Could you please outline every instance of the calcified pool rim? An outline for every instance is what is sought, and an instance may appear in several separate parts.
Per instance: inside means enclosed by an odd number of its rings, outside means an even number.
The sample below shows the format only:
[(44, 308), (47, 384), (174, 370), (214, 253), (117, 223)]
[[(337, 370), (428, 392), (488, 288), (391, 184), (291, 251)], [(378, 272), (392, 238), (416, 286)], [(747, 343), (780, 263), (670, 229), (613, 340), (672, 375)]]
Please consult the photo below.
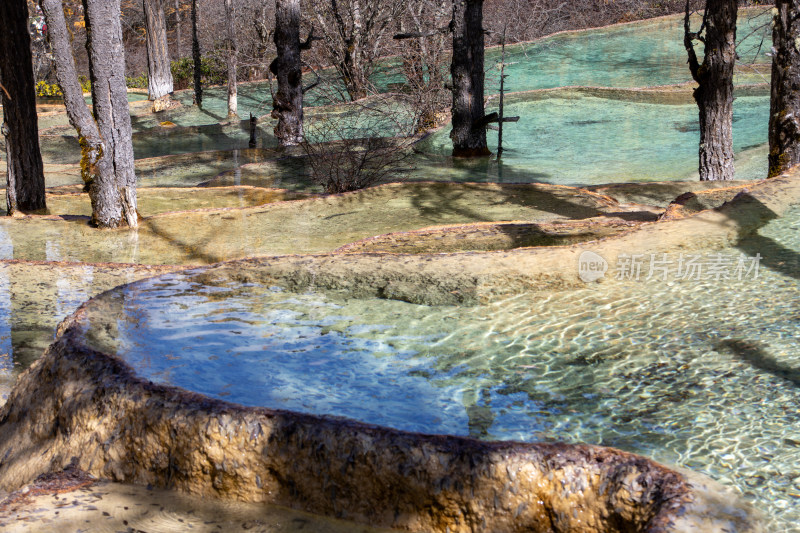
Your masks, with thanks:
[(338, 418), (240, 406), (141, 379), (121, 359), (90, 349), (83, 344), (82, 317), (89, 302), (60, 326), (61, 335), (41, 359), (23, 374), (0, 415), (4, 430), (0, 438), (0, 485), (11, 491), (41, 474), (70, 464), (99, 477), (175, 489), (201, 495), (280, 504), (376, 526), (385, 526), (414, 531), (596, 531), (689, 531), (710, 525), (721, 531), (762, 531), (749, 505), (710, 481), (678, 473), (643, 457), (610, 448), (586, 445), (483, 442), (467, 438), (409, 433)]
[[(0, 415), (5, 430), (0, 438), (0, 482), (9, 490), (74, 461), (86, 471), (109, 479), (164, 486), (198, 494), (283, 504), (375, 525), (422, 531), (468, 531), (478, 527), (489, 530), (636, 531), (761, 530), (746, 506), (708, 481), (697, 483), (650, 460), (613, 449), (584, 445), (481, 442), (462, 437), (428, 436), (363, 424), (345, 419), (258, 408), (248, 408), (141, 379), (122, 359), (90, 349), (84, 341), (83, 315), (103, 301), (101, 296), (86, 303), (59, 327), (60, 336), (43, 357), (22, 375)], [(437, 254), (333, 254), (240, 260), (190, 271), (193, 279), (211, 284), (220, 279), (280, 284), (292, 288), (314, 287), (344, 291), (350, 296), (374, 295), (417, 301), (448, 302), (486, 299), (506, 286), (545, 287), (548, 272), (563, 283), (576, 282), (575, 256), (581, 245), (502, 252)], [(751, 231), (800, 201), (800, 182), (796, 170), (781, 177), (756, 183), (721, 207), (684, 218), (645, 225), (623, 235), (594, 242), (605, 254), (724, 245)], [(572, 262), (569, 276), (560, 267)]]

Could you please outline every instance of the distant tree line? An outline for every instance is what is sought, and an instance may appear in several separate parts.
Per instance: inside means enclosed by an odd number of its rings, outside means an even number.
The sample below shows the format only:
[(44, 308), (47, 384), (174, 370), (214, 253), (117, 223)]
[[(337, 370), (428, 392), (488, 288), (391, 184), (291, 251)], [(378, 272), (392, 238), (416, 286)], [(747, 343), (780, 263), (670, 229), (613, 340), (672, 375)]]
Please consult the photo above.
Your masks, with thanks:
[[(278, 81), (272, 104), (279, 144), (289, 146), (303, 142), (303, 71), (311, 66), (305, 56), (316, 49), (340, 75), (346, 99), (356, 100), (370, 94), (370, 70), (379, 56), (395, 47), (409, 86), (438, 84), (436, 101), (441, 105), (443, 92), (449, 92), (454, 157), (488, 156), (485, 128), (494, 119), (484, 111), (484, 53), (487, 31), (483, 0), (277, 0), (271, 25), (264, 21), (264, 3), (255, 2), (263, 10), (250, 22), (264, 53), (270, 53), (266, 41), (271, 39), (276, 53), (268, 68)], [(79, 134), (82, 150), (81, 169), (92, 204), (92, 222), (100, 228), (137, 225), (136, 191), (129, 111), (124, 76), (126, 61), (126, 21), (122, 9), (141, 5), (145, 13), (145, 47), (148, 60), (150, 98), (155, 102), (171, 92), (172, 81), (165, 66), (169, 53), (166, 7), (173, 5), (178, 16), (184, 4), (162, 0), (85, 0), (76, 7), (74, 0), (41, 0), (57, 80), (63, 92), (69, 118)], [(701, 134), (699, 153), (701, 179), (733, 179), (731, 132), (737, 12), (737, 0), (684, 1), (684, 39), (690, 71), (698, 85), (693, 94), (698, 105)], [(0, 76), (8, 166), (8, 211), (34, 211), (45, 206), (43, 173), (38, 145), (28, 6), (25, 0), (4, 0), (0, 5), (4, 29), (0, 36)], [(800, 0), (776, 0), (773, 25), (773, 66), (770, 127), (770, 176), (797, 164), (800, 157), (800, 104), (796, 89), (800, 83), (800, 54), (795, 43), (800, 42)], [(228, 116), (236, 117), (236, 84), (242, 51), (250, 49), (239, 33), (242, 19), (237, 15), (249, 0), (224, 0), (217, 30), (228, 71)], [(84, 32), (93, 104), (92, 114), (85, 107), (74, 45), (76, 28)], [(208, 16), (199, 11), (200, 0), (190, 1), (196, 105), (202, 105), (202, 79), (197, 73), (201, 63), (198, 20)], [(183, 17), (175, 16), (176, 46), (185, 49), (181, 32)], [(702, 14), (699, 28), (692, 29), (690, 15), (699, 7)], [(449, 47), (449, 82), (445, 81), (443, 50)], [(603, 5), (647, 6), (648, 2), (607, 2)], [(705, 47), (702, 62), (694, 50), (696, 41)], [(316, 31), (324, 46), (312, 47)], [(601, 2), (589, 1), (582, 4), (587, 10)], [(529, 0), (528, 5), (557, 5)], [(314, 17), (303, 16), (303, 9), (311, 9)], [(306, 27), (308, 38), (299, 39)]]
[[(485, 0), (483, 10), (485, 27), (496, 32), (487, 35), (487, 45), (499, 44), (499, 30), (507, 23), (507, 44), (531, 40), (560, 31), (593, 27), (682, 12), (684, 0)], [(276, 0), (232, 0), (235, 11), (232, 22), (234, 32), (237, 37), (237, 76), (243, 80), (265, 79), (267, 66), (276, 52), (272, 37)], [(402, 53), (405, 46), (377, 34), (381, 20), (391, 21), (385, 29), (391, 34), (410, 30), (419, 24), (449, 22), (449, 2), (445, 0), (368, 1), (362, 0), (361, 17), (370, 17), (374, 12), (374, 21), (370, 30), (377, 39), (365, 39), (372, 44), (362, 52), (377, 57)], [(154, 3), (140, 0), (121, 0), (123, 42), (126, 52), (126, 75), (133, 78), (148, 72), (147, 31), (148, 12)], [(198, 12), (198, 42), (215, 76), (224, 75), (227, 69), (224, 61), (226, 53), (225, 0), (196, 0)], [(191, 14), (192, 0), (161, 0), (171, 61), (192, 58)], [(65, 15), (78, 73), (88, 75), (88, 58), (85, 48), (86, 37), (82, 0), (63, 0)], [(307, 34), (313, 24), (321, 32), (321, 18), (334, 33), (326, 34), (332, 38), (337, 30), (329, 24), (334, 20), (330, 0), (310, 0), (301, 4), (301, 33)], [(320, 47), (307, 53), (306, 62), (316, 66), (331, 66), (335, 64), (335, 51)], [(343, 22), (349, 24), (351, 7), (359, 4), (345, 0), (337, 3)], [(55, 79), (51, 64), (37, 69), (37, 80)], [(29, 13), (35, 17), (38, 0), (27, 0)], [(703, 1), (693, 0), (693, 7), (697, 8)], [(743, 0), (739, 5), (754, 4)]]

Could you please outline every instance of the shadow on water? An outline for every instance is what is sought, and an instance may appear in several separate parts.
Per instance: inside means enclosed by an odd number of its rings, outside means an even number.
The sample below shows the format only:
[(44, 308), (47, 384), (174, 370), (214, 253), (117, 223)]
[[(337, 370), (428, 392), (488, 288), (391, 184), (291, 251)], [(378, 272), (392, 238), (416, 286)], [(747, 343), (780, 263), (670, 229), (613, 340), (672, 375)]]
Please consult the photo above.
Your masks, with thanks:
[(734, 199), (740, 202), (736, 210), (729, 209), (727, 213), (730, 218), (741, 225), (745, 230), (735, 246), (750, 256), (760, 255), (759, 266), (764, 266), (780, 274), (800, 279), (800, 254), (772, 239), (759, 233), (760, 229), (769, 222), (780, 217), (772, 209), (765, 205), (757, 198), (746, 192), (741, 192)]
[(737, 247), (746, 254), (753, 257), (760, 253), (760, 259), (759, 264), (781, 274), (792, 277), (796, 279), (800, 279), (800, 254), (793, 250), (768, 237), (755, 233), (748, 236), (737, 243)]
[(153, 218), (140, 221), (140, 228), (144, 227), (154, 236), (160, 238), (163, 242), (168, 243), (171, 248), (178, 250), (186, 256), (189, 262), (199, 262), (203, 264), (211, 264), (228, 259), (223, 254), (217, 255), (210, 254), (208, 244), (211, 240), (211, 237), (205, 240), (192, 242), (188, 241), (184, 242), (166, 232), (161, 230), (153, 223)]
[(791, 382), (796, 386), (800, 386), (800, 369), (789, 366), (783, 363), (768, 353), (766, 347), (761, 343), (744, 339), (725, 339), (715, 344), (714, 349), (718, 352), (728, 353), (753, 367), (773, 375)]
[(516, 184), (497, 184), (493, 192), (495, 197), (488, 203), (479, 203), (472, 206), (467, 205), (466, 197), (474, 193), (476, 197), (486, 193), (485, 187), (475, 184), (463, 183), (456, 188), (447, 183), (433, 183), (415, 189), (410, 200), (412, 205), (422, 217), (439, 218), (444, 214), (459, 216), (469, 220), (489, 222), (498, 220), (485, 214), (486, 208), (513, 205), (549, 213), (557, 216), (578, 219), (590, 218), (602, 214), (600, 210), (588, 202), (582, 203), (578, 200), (586, 200), (585, 196), (580, 195), (579, 189), (565, 189), (565, 191), (574, 191), (576, 198), (568, 198), (569, 193), (561, 194), (542, 188), (530, 188)]

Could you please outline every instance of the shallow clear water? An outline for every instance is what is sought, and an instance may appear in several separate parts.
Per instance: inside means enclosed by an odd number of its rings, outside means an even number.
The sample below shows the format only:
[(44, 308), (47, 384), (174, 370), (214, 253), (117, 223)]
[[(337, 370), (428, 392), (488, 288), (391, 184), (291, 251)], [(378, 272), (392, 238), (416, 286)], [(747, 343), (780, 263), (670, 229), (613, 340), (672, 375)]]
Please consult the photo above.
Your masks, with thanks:
[[(144, 266), (109, 266), (72, 263), (51, 264), (47, 262), (61, 259), (57, 243), (50, 243), (42, 248), (41, 263), (18, 263), (0, 262), (0, 406), (5, 402), (18, 374), (38, 359), (53, 339), (58, 323), (76, 310), (81, 303), (96, 295), (119, 285), (163, 273), (165, 270)], [(0, 249), (4, 253), (10, 252), (8, 243), (0, 243)]]
[[(506, 47), (506, 63), (514, 63), (506, 68), (506, 90), (515, 91), (571, 86), (641, 87), (683, 83), (691, 80), (686, 61), (686, 52), (683, 46), (683, 19), (677, 16), (632, 24), (557, 35), (532, 43)], [(762, 36), (768, 44), (771, 40), (770, 15), (766, 9), (741, 11), (739, 18), (737, 51), (743, 66), (749, 63), (769, 63), (771, 59), (764, 54), (769, 51), (769, 44), (763, 45)], [(498, 91), (499, 73), (494, 84), (489, 73), (500, 58), (500, 49), (492, 48), (486, 55), (487, 84), (492, 92)], [(760, 81), (755, 77), (743, 75), (740, 81), (747, 82)], [(743, 68), (741, 73), (746, 74), (749, 69)], [(702, 54), (702, 46), (697, 50)]]
[[(691, 81), (683, 39), (683, 16), (675, 16), (630, 24), (559, 34), (528, 43), (509, 45), (506, 49), (505, 90), (510, 92), (573, 86), (614, 87), (625, 88), (679, 84)], [(771, 41), (770, 14), (767, 8), (740, 10), (737, 31), (737, 51), (740, 57), (735, 84), (769, 83), (769, 78), (752, 66), (770, 63), (771, 59), (767, 54)], [(395, 89), (404, 82), (399, 62), (393, 59), (379, 63), (373, 81), (380, 92)], [(485, 57), (486, 84), (484, 92), (488, 95), (499, 93), (499, 64), (501, 60), (501, 48), (493, 47), (486, 50)], [(694, 17), (693, 29), (697, 29), (700, 18)], [(698, 53), (702, 56), (702, 46), (698, 45)]]
[(773, 222), (725, 254), (763, 255), (759, 271), (740, 280), (652, 281), (592, 285), (578, 291), (526, 294), (481, 307), (429, 307), (388, 300), (340, 300), (318, 294), (292, 294), (275, 287), (232, 284), (219, 286), (198, 285), (177, 274), (118, 292), (112, 299), (119, 313), (108, 323), (108, 307), (88, 322), (95, 347), (117, 352), (147, 378), (238, 403), (338, 415), (412, 431), (459, 434), (488, 439), (563, 440), (613, 446), (697, 470), (738, 488), (770, 515), (775, 531), (787, 531), (800, 521), (800, 352), (797, 343), (800, 327), (800, 208), (793, 208), (786, 218)]
[[(458, 181), (539, 182), (575, 185), (635, 181), (697, 179), (698, 111), (694, 104), (647, 103), (579, 94), (572, 91), (556, 91), (548, 94), (533, 94), (518, 98), (506, 108), (506, 115), (520, 115), (520, 121), (505, 126), (502, 164), (493, 159), (455, 160), (449, 156), (452, 149), (448, 125), (416, 145), (419, 152), (412, 159), (413, 170), (397, 179)], [(279, 157), (275, 151), (261, 148), (273, 146), (274, 139), (262, 130), (258, 150), (247, 150), (247, 134), (241, 126), (207, 126), (199, 129), (159, 131), (153, 134), (138, 134), (134, 140), (140, 186), (195, 186), (202, 183), (236, 184), (236, 176), (214, 179), (222, 173), (240, 169), (239, 183), (306, 190), (310, 188), (306, 169), (299, 168), (293, 159)], [(765, 146), (770, 99), (766, 96), (738, 96), (734, 108), (734, 147), (737, 157), (737, 179), (757, 179), (766, 174)], [(336, 136), (343, 127), (347, 136), (356, 137), (360, 130), (344, 126), (335, 132), (321, 135), (319, 131), (333, 114), (324, 112), (309, 122), (309, 135)], [(64, 162), (63, 145), (68, 139), (58, 138), (53, 146), (48, 142), (47, 153), (55, 153), (54, 162)], [(496, 150), (497, 132), (488, 131), (488, 142), (491, 149)], [(352, 115), (344, 118), (352, 122), (358, 121)], [(242, 166), (254, 163), (263, 163), (250, 168)], [(166, 154), (183, 154), (159, 158)]]
[[(124, 311), (116, 325), (120, 351), (150, 377), (241, 403), (337, 414), (407, 429), (453, 433), (495, 439), (584, 441), (615, 446), (701, 471), (739, 488), (772, 516), (770, 531), (791, 531), (800, 523), (800, 354), (795, 340), (800, 332), (799, 257), (800, 212), (796, 208), (787, 218), (774, 222), (735, 250), (764, 256), (761, 278), (744, 282), (632, 283), (623, 287), (593, 286), (576, 292), (527, 295), (482, 308), (434, 308), (380, 300), (339, 301), (316, 294), (296, 295), (265, 287), (205, 287), (186, 284), (180, 277), (154, 282), (148, 290), (124, 292)], [(692, 105), (649, 104), (561, 94), (517, 103), (506, 112), (523, 116), (520, 122), (506, 126), (504, 163), (450, 161), (446, 129), (434, 135), (415, 177), (440, 179), (588, 183), (690, 178), (696, 166), (696, 108)], [(552, 37), (531, 45), (509, 48), (508, 90), (526, 90), (566, 85), (639, 86), (689, 81), (678, 19)], [(0, 404), (17, 370), (42, 353), (58, 320), (104, 286), (93, 266), (72, 280), (35, 278), (24, 272), (0, 279)], [(247, 133), (240, 125), (213, 126), (199, 130), (165, 130), (135, 137), (137, 157), (246, 147)], [(767, 97), (739, 97), (736, 102), (736, 154), (747, 159), (738, 178), (764, 176)], [(171, 169), (152, 162), (146, 184), (195, 184), (254, 160), (229, 150)], [(208, 90), (205, 111), (186, 109), (140, 119), (133, 127), (144, 131), (167, 119), (181, 126), (212, 124), (224, 119), (224, 87)], [(42, 144), (47, 162), (76, 163), (79, 153), (74, 137), (50, 136)], [(265, 84), (243, 84), (240, 89), (240, 112), (262, 115), (270, 110)], [(42, 260), (62, 259), (75, 234), (59, 233), (36, 251)], [(134, 257), (138, 243), (118, 238), (116, 257)], [(11, 238), (0, 239), (0, 256), (11, 257)], [(738, 76), (738, 83), (762, 81), (756, 74)], [(269, 126), (265, 121), (260, 145), (269, 146)], [(487, 94), (496, 91), (496, 74), (487, 80)], [(486, 67), (497, 60), (498, 50), (488, 51)]]
[[(486, 161), (483, 169), (471, 162), (460, 163), (446, 157), (452, 150), (452, 143), (449, 137), (450, 127), (446, 126), (419, 144), (420, 150), (433, 154), (429, 160), (422, 159), (417, 173), (424, 175), (430, 168), (441, 168), (443, 177), (460, 178), (456, 171), (461, 166), (468, 165), (467, 179), (497, 181), (537, 181), (561, 184), (593, 184), (634, 181), (696, 179), (699, 136), (698, 111), (694, 104), (679, 105), (636, 102), (580, 95), (568, 92), (558, 92), (547, 95), (533, 95), (506, 108), (506, 116), (520, 115), (520, 122), (507, 124), (504, 128), (504, 149), (501, 169), (494, 163)], [(738, 157), (766, 142), (769, 108), (769, 96), (746, 96), (737, 98), (734, 105), (734, 149)], [(756, 179), (766, 174), (766, 157), (761, 164), (742, 165), (737, 174), (737, 179)], [(496, 150), (497, 132), (488, 131), (489, 149)], [(441, 174), (434, 169), (431, 174)]]

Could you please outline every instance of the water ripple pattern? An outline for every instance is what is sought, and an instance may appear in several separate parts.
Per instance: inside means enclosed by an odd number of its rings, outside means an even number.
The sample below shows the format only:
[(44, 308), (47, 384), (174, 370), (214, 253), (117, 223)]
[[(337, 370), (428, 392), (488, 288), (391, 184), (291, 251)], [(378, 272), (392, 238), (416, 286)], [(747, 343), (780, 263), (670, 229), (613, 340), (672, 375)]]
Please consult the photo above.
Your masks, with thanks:
[(429, 307), (388, 300), (342, 300), (317, 294), (294, 294), (277, 288), (232, 283), (215, 286), (201, 285), (179, 274), (158, 278), (113, 294), (118, 314), (110, 322), (105, 312), (89, 319), (89, 336), (96, 347), (118, 353), (150, 379), (238, 403), (343, 416), (412, 431), (466, 435), (484, 439), (589, 442), (620, 448), (699, 471), (744, 491), (783, 531), (800, 522), (800, 353), (796, 340), (800, 330), (800, 207), (725, 253), (763, 255), (758, 277), (715, 281), (642, 281), (619, 284), (599, 283), (577, 291), (519, 295), (491, 305), (476, 307)]

